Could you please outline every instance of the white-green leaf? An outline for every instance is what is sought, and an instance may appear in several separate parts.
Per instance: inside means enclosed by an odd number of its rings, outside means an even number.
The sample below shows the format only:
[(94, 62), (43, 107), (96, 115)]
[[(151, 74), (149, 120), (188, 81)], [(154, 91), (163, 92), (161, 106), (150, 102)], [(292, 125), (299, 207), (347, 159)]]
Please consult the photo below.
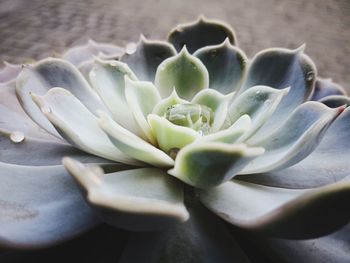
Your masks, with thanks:
[(74, 65), (78, 67), (83, 63), (94, 58), (94, 56), (98, 56), (98, 55), (102, 54), (105, 56), (115, 56), (116, 58), (124, 53), (124, 50), (120, 47), (111, 44), (103, 43), (99, 43), (89, 39), (84, 45), (76, 46), (73, 47), (67, 50), (63, 55), (63, 59), (67, 60), (73, 64)]
[(95, 226), (99, 221), (96, 215), (83, 199), (73, 180), (67, 173), (62, 165), (50, 166), (29, 166), (0, 163), (0, 167), (1, 171), (0, 176), (0, 198), (1, 202), (0, 223), (0, 246), (18, 249), (36, 249), (51, 246), (69, 240), (85, 232)]
[(162, 170), (154, 168), (143, 168), (106, 174), (97, 166), (86, 166), (72, 159), (65, 158), (63, 162), (66, 168), (84, 190), (88, 202), (98, 211), (101, 218), (106, 222), (112, 225), (134, 231), (142, 231), (157, 230), (188, 220), (189, 215), (183, 203), (184, 198), (182, 185), (175, 179), (169, 176)]
[(48, 121), (37, 106), (31, 99), (30, 93), (35, 93), (39, 95), (43, 95), (50, 89), (56, 87), (60, 87), (69, 91), (83, 103), (85, 107), (93, 113), (98, 109), (102, 110), (106, 109), (104, 105), (100, 100), (96, 93), (92, 89), (79, 71), (71, 64), (65, 60), (53, 58), (48, 58), (37, 62), (37, 63), (25, 66), (24, 68), (17, 78), (16, 83), (16, 90), (18, 98), (23, 108), (30, 117), (44, 129), (57, 137), (57, 133), (53, 127)]
[(150, 114), (148, 117), (148, 122), (150, 126), (160, 148), (165, 152), (169, 154), (173, 151), (177, 152), (178, 150), (191, 143), (197, 139), (201, 136), (198, 132), (190, 128), (177, 125), (173, 124), (164, 117), (160, 117), (154, 114)]
[(186, 99), (190, 100), (198, 92), (203, 89), (208, 88), (209, 80), (209, 76), (207, 70), (201, 61), (197, 58), (189, 54), (185, 46), (178, 55), (169, 58), (163, 61), (158, 67), (155, 78), (155, 84), (159, 90), (160, 93), (163, 98), (169, 96), (173, 90), (175, 88), (180, 97)]
[(168, 155), (154, 146), (143, 140), (132, 133), (115, 122), (105, 113), (99, 112), (100, 117), (99, 124), (100, 126), (108, 136), (111, 142), (121, 151), (125, 154), (130, 157), (149, 164), (159, 167), (169, 167), (173, 166), (174, 162)]
[(143, 135), (136, 123), (126, 100), (125, 93), (125, 76), (127, 76), (133, 80), (137, 80), (136, 76), (126, 64), (115, 60), (105, 61), (96, 58), (95, 63), (89, 75), (91, 83), (112, 114), (114, 120), (127, 129), (138, 135)]
[(256, 86), (249, 89), (240, 95), (233, 101), (229, 107), (227, 117), (225, 123), (226, 126), (231, 124), (238, 120), (241, 116), (246, 114), (249, 115), (252, 121), (252, 125), (251, 129), (249, 133), (245, 134), (244, 139), (248, 138), (256, 132), (270, 117), (272, 115), (283, 98), (289, 92), (289, 88), (284, 89), (280, 90), (271, 88), (266, 86)]
[(229, 180), (238, 173), (253, 159), (264, 153), (264, 148), (258, 148), (248, 147), (244, 144), (234, 144), (214, 143), (209, 142), (205, 143), (195, 143), (187, 146), (178, 152), (174, 168), (168, 171), (168, 173), (190, 185), (200, 188), (214, 187)]
[(189, 101), (182, 99), (179, 97), (176, 91), (176, 89), (173, 89), (173, 91), (170, 96), (167, 97), (158, 102), (155, 106), (152, 112), (152, 113), (157, 115), (160, 116), (164, 116), (168, 108), (169, 108), (174, 105), (178, 104), (182, 104), (189, 103)]
[(75, 97), (67, 90), (60, 88), (54, 88), (49, 90), (45, 96), (41, 96), (34, 94), (31, 94), (35, 103), (42, 109), (44, 114), (62, 136), (62, 137), (82, 150), (104, 158), (128, 164), (138, 164), (138, 162), (126, 156), (115, 147), (110, 141), (107, 136), (99, 126), (97, 118)]
[(153, 110), (155, 106), (161, 99), (158, 91), (156, 87), (150, 82), (133, 81), (126, 77), (125, 80), (125, 93), (126, 99), (136, 121), (140, 128), (143, 132), (148, 141), (155, 145), (155, 140), (150, 127), (147, 121), (147, 117)]
[(225, 220), (236, 226), (256, 232), (280, 237), (293, 238), (311, 238), (321, 236), (332, 232), (349, 222), (350, 218), (350, 212), (347, 208), (350, 195), (350, 176), (348, 179), (334, 184), (319, 188), (313, 189), (287, 189), (263, 186), (234, 179), (216, 188), (205, 190), (200, 192), (200, 200), (211, 210)]
[[(23, 133), (24, 137), (31, 136), (29, 137), (40, 139), (51, 140), (56, 142), (60, 140), (53, 136), (49, 134), (44, 130), (37, 125), (24, 111), (16, 96), (16, 90), (15, 83), (14, 82), (3, 85), (0, 85), (0, 129), (1, 129), (7, 132), (19, 132)], [(53, 129), (58, 138), (62, 137)], [(36, 105), (33, 106), (37, 107)]]
[(248, 140), (248, 144), (264, 147), (266, 151), (265, 154), (257, 158), (244, 168), (242, 172), (246, 174), (253, 173), (260, 173), (273, 170), (282, 169), (296, 164), (310, 154), (317, 146), (325, 134), (328, 128), (344, 109), (344, 107), (332, 109), (318, 102), (306, 102), (298, 107), (280, 127), (280, 128), (271, 133), (267, 138), (260, 141), (253, 138)]
[(211, 142), (219, 142), (231, 144), (237, 142), (245, 134), (250, 130), (251, 130), (251, 120), (249, 116), (250, 115), (243, 115), (235, 122), (228, 128), (202, 137), (197, 140), (196, 143)]
[(284, 97), (277, 108), (274, 113), (256, 135), (262, 138), (270, 133), (277, 128), (284, 119), (300, 104), (308, 100), (312, 94), (314, 89), (317, 72), (315, 65), (309, 57), (303, 53), (303, 45), (299, 49), (293, 50), (278, 48), (274, 48), (261, 51), (251, 61), (247, 74), (246, 80), (240, 91), (241, 93), (250, 88), (259, 85), (268, 86), (277, 89), (283, 89), (287, 87), (290, 87), (288, 94)]
[(50, 140), (43, 138), (35, 138), (27, 136), (19, 132), (9, 132), (0, 128), (0, 162), (2, 162), (20, 165), (46, 166), (53, 165), (61, 165), (63, 155), (73, 157), (82, 162), (87, 163), (111, 163), (111, 161), (88, 154), (63, 142)]
[(315, 150), (303, 160), (291, 167), (277, 171), (272, 171), (262, 174), (242, 175), (240, 179), (248, 180), (251, 182), (273, 186), (289, 188), (307, 188), (323, 186), (340, 180), (349, 175), (350, 165), (348, 156), (350, 155), (350, 108), (348, 107), (340, 115), (329, 128), (320, 143)]

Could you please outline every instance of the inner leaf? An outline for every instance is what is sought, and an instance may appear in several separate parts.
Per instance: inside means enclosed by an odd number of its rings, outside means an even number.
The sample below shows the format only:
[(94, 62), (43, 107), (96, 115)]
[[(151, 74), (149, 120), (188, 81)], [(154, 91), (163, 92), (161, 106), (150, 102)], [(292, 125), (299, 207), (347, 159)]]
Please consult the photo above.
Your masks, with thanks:
[(208, 107), (204, 105), (196, 104), (187, 103), (183, 104), (175, 104), (167, 108), (166, 112), (164, 113), (164, 117), (171, 122), (176, 125), (192, 128), (200, 133), (200, 135), (205, 135), (209, 134), (210, 130), (210, 126), (213, 121), (213, 111)]

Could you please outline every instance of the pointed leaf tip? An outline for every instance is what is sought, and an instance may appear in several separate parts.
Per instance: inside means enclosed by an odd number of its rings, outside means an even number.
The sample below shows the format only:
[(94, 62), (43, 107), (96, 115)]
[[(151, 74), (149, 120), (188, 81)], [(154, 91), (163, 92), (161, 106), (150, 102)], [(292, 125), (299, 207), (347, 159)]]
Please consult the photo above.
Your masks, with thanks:
[(208, 88), (209, 82), (209, 77), (208, 72), (206, 68), (202, 62), (197, 58), (188, 53), (187, 49), (184, 47), (178, 55), (166, 59), (158, 66), (155, 78), (155, 84), (158, 88), (160, 93), (163, 98), (169, 96), (175, 87), (177, 92), (179, 96), (186, 99), (190, 99), (199, 91), (203, 89)]
[(217, 186), (231, 179), (237, 174), (254, 158), (264, 153), (265, 149), (261, 147), (249, 147), (244, 144), (230, 144), (214, 142), (207, 142), (203, 143), (197, 144), (196, 143), (188, 145), (179, 152), (176, 159), (174, 168), (167, 172), (188, 184), (200, 188), (208, 188)]
[(205, 18), (204, 16), (200, 16), (196, 21), (190, 23), (184, 24), (180, 24), (169, 33), (168, 37), (168, 41), (173, 44), (177, 51), (180, 51), (185, 44), (191, 54), (198, 49), (206, 46), (219, 44), (227, 38), (228, 38), (232, 44), (236, 44), (236, 39), (235, 34), (232, 28), (224, 23), (220, 21), (213, 20)]
[(71, 159), (65, 159), (66, 168), (69, 172), (78, 182), (84, 190), (83, 192), (90, 205), (96, 209), (103, 221), (115, 226), (134, 231), (148, 231), (157, 230), (171, 226), (177, 223), (185, 222), (189, 218), (189, 214), (183, 203), (184, 198), (182, 185), (176, 180), (166, 175), (163, 170), (154, 168), (142, 168), (110, 173), (105, 177), (101, 169), (96, 166), (87, 166)]

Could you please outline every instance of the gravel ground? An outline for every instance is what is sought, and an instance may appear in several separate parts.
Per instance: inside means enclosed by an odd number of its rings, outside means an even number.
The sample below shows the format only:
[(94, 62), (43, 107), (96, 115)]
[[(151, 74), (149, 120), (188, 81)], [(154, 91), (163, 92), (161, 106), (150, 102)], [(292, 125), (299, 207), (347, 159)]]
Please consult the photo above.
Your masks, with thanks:
[(119, 45), (124, 45), (130, 41), (136, 41), (141, 33), (152, 39), (165, 39), (168, 31), (177, 23), (196, 19), (199, 14), (203, 14), (210, 18), (215, 18), (224, 20), (235, 28), (240, 46), (250, 56), (262, 49), (275, 46), (295, 48), (304, 43), (307, 44), (306, 52), (315, 62), (319, 70), (319, 74), (324, 77), (331, 77), (350, 91), (350, 0), (297, 0), (293, 1), (269, 0), (224, 0), (220, 1), (202, 0), (171, 1), (155, 0), (130, 0), (126, 1), (108, 0), (76, 0), (72, 1), (62, 0), (0, 0), (0, 61), (6, 60), (15, 63), (20, 63), (61, 52), (67, 47), (86, 40), (92, 38), (98, 41), (113, 42)]

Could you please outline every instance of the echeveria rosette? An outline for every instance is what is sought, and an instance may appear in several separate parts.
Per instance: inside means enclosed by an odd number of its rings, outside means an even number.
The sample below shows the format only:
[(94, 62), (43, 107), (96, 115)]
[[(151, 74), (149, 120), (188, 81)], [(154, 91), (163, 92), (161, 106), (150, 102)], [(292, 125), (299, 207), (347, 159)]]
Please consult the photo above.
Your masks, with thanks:
[[(140, 233), (132, 233), (121, 260), (125, 262), (135, 262), (141, 258), (150, 258), (164, 262), (168, 258), (186, 259), (192, 262), (231, 262), (235, 260), (246, 261), (247, 257), (220, 218), (240, 229), (248, 236), (259, 234), (254, 240), (270, 248), (278, 244), (279, 251), (308, 251), (309, 242), (286, 240), (318, 238), (313, 241), (322, 252), (315, 254), (309, 251), (307, 256), (316, 262), (319, 258), (346, 259), (350, 252), (340, 249), (336, 254), (333, 247), (346, 241), (347, 228), (324, 238), (349, 222), (350, 214), (347, 208), (350, 197), (350, 187), (348, 171), (350, 113), (346, 105), (349, 100), (343, 89), (329, 80), (318, 78), (315, 66), (302, 47), (294, 50), (275, 48), (262, 51), (250, 60), (237, 46), (235, 34), (230, 27), (220, 22), (201, 18), (197, 22), (178, 26), (170, 32), (168, 42), (147, 40), (142, 35), (134, 52), (123, 52), (119, 47), (90, 41), (87, 45), (69, 50), (60, 58), (49, 58), (24, 66), (20, 73), (18, 67), (9, 64), (0, 74), (2, 82), (0, 101), (1, 168), (0, 203), (0, 242), (2, 246), (28, 248), (49, 246), (67, 240), (101, 222)], [(83, 192), (84, 201), (73, 180)], [(295, 257), (301, 257), (301, 253), (295, 252)]]

